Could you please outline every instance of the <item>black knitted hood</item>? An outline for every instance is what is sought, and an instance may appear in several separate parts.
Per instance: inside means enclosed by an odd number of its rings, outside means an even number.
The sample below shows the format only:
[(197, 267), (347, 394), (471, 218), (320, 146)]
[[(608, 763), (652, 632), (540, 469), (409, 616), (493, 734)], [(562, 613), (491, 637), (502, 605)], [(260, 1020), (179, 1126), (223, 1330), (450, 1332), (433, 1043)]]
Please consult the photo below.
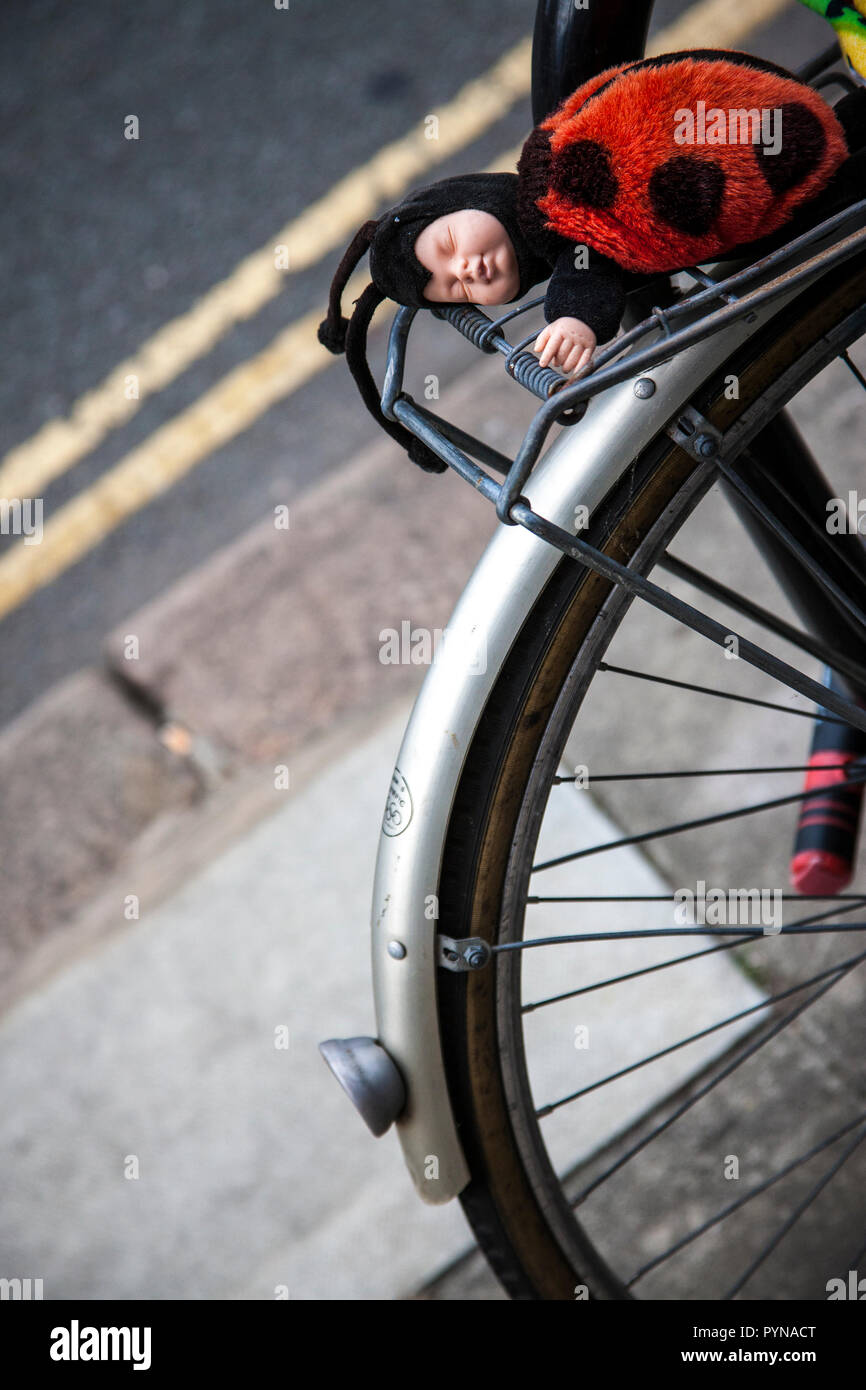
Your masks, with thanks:
[[(367, 407), (380, 425), (409, 452), (409, 457), (427, 471), (443, 472), (448, 466), (412, 433), (382, 414), (379, 395), (366, 360), (366, 332), (375, 309), (386, 297), (411, 308), (431, 307), (422, 293), (432, 273), (417, 260), (413, 247), (420, 232), (439, 217), (465, 208), (488, 212), (500, 220), (513, 244), (519, 275), (519, 290), (510, 302), (520, 299), (536, 284), (550, 276), (551, 264), (534, 249), (522, 230), (517, 213), (518, 175), (505, 172), (458, 175), (417, 189), (377, 219), (366, 222), (356, 234), (342, 258), (331, 284), (328, 315), (319, 325), (318, 340), (334, 354), (346, 352), (348, 364)], [(358, 299), (351, 320), (342, 315), (341, 296), (350, 274), (367, 250), (372, 282)]]

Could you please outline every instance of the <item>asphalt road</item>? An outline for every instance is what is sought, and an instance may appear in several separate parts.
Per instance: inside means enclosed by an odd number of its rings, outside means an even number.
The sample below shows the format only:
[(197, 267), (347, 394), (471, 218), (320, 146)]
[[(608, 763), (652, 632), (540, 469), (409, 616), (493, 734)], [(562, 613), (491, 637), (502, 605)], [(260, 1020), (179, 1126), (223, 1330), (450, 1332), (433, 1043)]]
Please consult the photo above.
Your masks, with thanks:
[[(535, 7), (529, 0), (451, 6), (444, 0), (380, 0), (374, 7), (336, 0), (324, 5), (295, 0), (284, 11), (263, 0), (151, 0), (123, 8), (103, 0), (68, 7), (57, 0), (9, 0), (0, 13), (0, 166), (5, 194), (0, 201), (0, 445), (3, 453), (31, 437), (44, 422), (61, 415), (162, 325), (181, 313), (346, 174), (423, 119), (531, 31)], [(51, 585), (38, 592), (1, 622), (0, 724), (7, 721), (60, 678), (99, 659), (101, 641), (112, 627), (258, 521), (278, 502), (287, 502), (377, 436), (338, 360), (124, 524)], [(233, 331), (44, 491), (45, 516), (49, 516), (298, 317), (324, 306), (337, 257), (329, 253), (322, 263), (287, 281), (284, 293)], [(750, 49), (793, 67), (828, 42), (829, 28), (798, 4), (780, 19), (749, 37)], [(524, 137), (531, 124), (528, 100), (435, 172), (436, 177), (480, 167)], [(439, 330), (425, 340), (425, 360), (446, 384), (476, 356)], [(687, 8), (683, 0), (665, 0), (656, 7), (651, 34)], [(124, 121), (132, 113), (139, 118), (139, 140), (124, 140)]]

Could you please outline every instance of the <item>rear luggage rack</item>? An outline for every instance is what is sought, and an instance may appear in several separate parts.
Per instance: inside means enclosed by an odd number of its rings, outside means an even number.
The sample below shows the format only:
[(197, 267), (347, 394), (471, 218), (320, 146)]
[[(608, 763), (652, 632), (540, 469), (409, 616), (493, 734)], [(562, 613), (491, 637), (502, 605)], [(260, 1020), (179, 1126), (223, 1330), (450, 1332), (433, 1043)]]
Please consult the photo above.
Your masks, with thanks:
[[(543, 402), (534, 415), (513, 461), (496, 449), (418, 403), (402, 389), (409, 332), (417, 310), (412, 307), (399, 308), (391, 325), (381, 406), (386, 418), (398, 421), (430, 447), (434, 453), (495, 504), (498, 518), (506, 524), (527, 524), (527, 519), (511, 515), (553, 424), (573, 425), (582, 418), (592, 397), (665, 361), (737, 320), (753, 321), (754, 310), (815, 274), (824, 272), (866, 248), (866, 197), (830, 217), (768, 255), (720, 280), (695, 266), (678, 273), (690, 276), (695, 285), (667, 308), (654, 307), (646, 318), (609, 344), (575, 377), (568, 377), (549, 367), (543, 368), (528, 346), (537, 336), (537, 330), (512, 345), (502, 328), (544, 302), (542, 294), (492, 320), (477, 306), (441, 305), (430, 308), (434, 316), (447, 322), (484, 353), (504, 355), (506, 372)], [(768, 271), (775, 271), (790, 257), (806, 251), (849, 223), (860, 225), (841, 240), (777, 274), (759, 288), (747, 288)], [(663, 338), (642, 349), (636, 345), (649, 333), (660, 328)], [(677, 321), (702, 310), (698, 318), (677, 328)], [(505, 475), (499, 483), (480, 464)]]

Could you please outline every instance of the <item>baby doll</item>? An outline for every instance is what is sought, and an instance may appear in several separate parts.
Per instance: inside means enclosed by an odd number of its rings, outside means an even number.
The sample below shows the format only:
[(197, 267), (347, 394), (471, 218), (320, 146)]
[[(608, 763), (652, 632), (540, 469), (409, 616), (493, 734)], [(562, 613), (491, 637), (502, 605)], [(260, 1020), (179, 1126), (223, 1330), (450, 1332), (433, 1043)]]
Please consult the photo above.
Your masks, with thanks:
[[(384, 297), (418, 308), (437, 303), (508, 304), (524, 297), (533, 285), (548, 279), (543, 312), (548, 324), (534, 343), (543, 365), (555, 364), (568, 374), (586, 365), (596, 344), (616, 336), (628, 296), (660, 273), (745, 255), (753, 260), (866, 192), (864, 168), (866, 137), (866, 90), (850, 93), (832, 109), (817, 92), (775, 64), (733, 50), (691, 50), (609, 68), (583, 84), (532, 131), (524, 145), (516, 174), (465, 174), (418, 189), (375, 221), (365, 222), (346, 251), (331, 285), (328, 316), (319, 326), (319, 340), (333, 352), (344, 351), (367, 408), (423, 469), (442, 472), (448, 466), (406, 429), (382, 416), (379, 395), (366, 362), (366, 333), (372, 313)], [(341, 315), (340, 296), (350, 272), (367, 249), (372, 282), (360, 297), (351, 321)]]

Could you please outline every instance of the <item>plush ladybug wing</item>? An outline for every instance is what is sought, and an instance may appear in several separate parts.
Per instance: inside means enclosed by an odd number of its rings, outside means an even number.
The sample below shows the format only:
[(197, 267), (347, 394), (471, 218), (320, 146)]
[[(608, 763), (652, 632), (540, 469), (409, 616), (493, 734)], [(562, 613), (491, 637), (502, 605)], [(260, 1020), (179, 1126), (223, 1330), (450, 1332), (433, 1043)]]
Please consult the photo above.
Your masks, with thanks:
[(530, 135), (518, 165), (524, 208), (530, 198), (545, 229), (576, 243), (585, 243), (630, 271), (656, 273), (696, 264), (775, 231), (825, 186), (848, 155), (843, 129), (825, 99), (778, 66), (730, 50), (698, 50), (680, 54), (669, 54), (606, 70), (579, 88)]

